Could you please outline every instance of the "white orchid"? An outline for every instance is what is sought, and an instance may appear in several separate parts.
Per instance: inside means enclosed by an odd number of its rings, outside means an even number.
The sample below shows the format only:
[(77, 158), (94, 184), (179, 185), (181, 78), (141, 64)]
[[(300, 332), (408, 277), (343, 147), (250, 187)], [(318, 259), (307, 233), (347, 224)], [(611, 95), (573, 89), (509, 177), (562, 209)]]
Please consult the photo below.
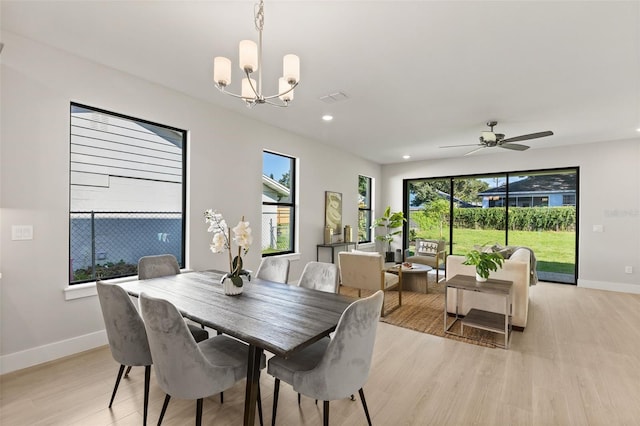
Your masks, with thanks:
[[(209, 209), (204, 212), (205, 222), (209, 224), (208, 231), (214, 233), (210, 247), (212, 253), (220, 253), (226, 250), (229, 252), (229, 259), (230, 273), (228, 276), (236, 286), (242, 286), (242, 280), (239, 276), (246, 272), (243, 269), (242, 255), (248, 253), (249, 247), (252, 243), (252, 236), (249, 221), (245, 221), (243, 216), (239, 223), (231, 230), (230, 231), (222, 215), (214, 210)], [(231, 249), (231, 242), (234, 241), (238, 246), (238, 255), (232, 258)], [(231, 231), (233, 231), (234, 235), (233, 239), (231, 237)]]
[(252, 238), (251, 229), (248, 221), (240, 221), (237, 226), (232, 229), (235, 236), (233, 240), (241, 247), (246, 251), (247, 251), (252, 242)]

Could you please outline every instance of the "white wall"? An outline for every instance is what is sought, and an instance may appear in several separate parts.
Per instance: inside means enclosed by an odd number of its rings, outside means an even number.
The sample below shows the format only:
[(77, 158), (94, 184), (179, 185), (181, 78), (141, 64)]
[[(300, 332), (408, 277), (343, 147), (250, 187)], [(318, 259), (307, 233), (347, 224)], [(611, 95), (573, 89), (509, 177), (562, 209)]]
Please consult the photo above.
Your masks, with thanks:
[[(382, 199), (389, 201), (394, 209), (402, 208), (402, 180), (409, 178), (434, 177), (569, 167), (580, 167), (579, 194), (579, 255), (578, 286), (636, 293), (640, 293), (640, 138), (626, 141), (611, 141), (594, 144), (587, 144), (551, 149), (533, 149), (522, 152), (502, 152), (496, 149), (482, 155), (435, 161), (406, 163), (383, 166)], [(593, 225), (604, 225), (604, 233), (593, 232)], [(625, 274), (625, 266), (632, 266), (633, 274)]]
[[(248, 119), (148, 82), (25, 39), (8, 32), (1, 32), (5, 45), (1, 56), (0, 87), (0, 174), (1, 178), (0, 243), (2, 283), (0, 304), (0, 374), (107, 343), (98, 302), (95, 296), (65, 301), (64, 292), (68, 282), (69, 140), (69, 105), (72, 101), (184, 129), (189, 130), (187, 266), (194, 269), (225, 268), (225, 256), (212, 254), (208, 248), (210, 236), (202, 218), (206, 208), (219, 209), (230, 224), (244, 215), (251, 222), (255, 233), (260, 232), (262, 183), (262, 150), (267, 149), (299, 158), (299, 260), (292, 262), (291, 279), (296, 281), (306, 261), (316, 258), (316, 244), (323, 242), (324, 190), (343, 192), (343, 223), (357, 226), (357, 195), (358, 173), (373, 177), (379, 188), (381, 167), (334, 148)], [(11, 241), (11, 226), (33, 225), (34, 239), (29, 241)], [(260, 249), (257, 241), (245, 262), (254, 270), (260, 262)]]

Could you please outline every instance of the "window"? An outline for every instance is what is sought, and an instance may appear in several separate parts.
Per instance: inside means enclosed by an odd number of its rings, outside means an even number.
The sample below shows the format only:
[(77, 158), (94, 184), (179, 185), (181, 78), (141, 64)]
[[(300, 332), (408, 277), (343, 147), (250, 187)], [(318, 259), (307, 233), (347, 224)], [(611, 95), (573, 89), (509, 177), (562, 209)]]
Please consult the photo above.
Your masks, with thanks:
[(262, 232), (261, 247), (263, 256), (269, 256), (294, 252), (295, 242), (295, 196), (296, 192), (295, 185), (295, 158), (270, 152), (264, 150), (263, 154), (262, 199)]
[(141, 256), (169, 253), (175, 255), (181, 267), (184, 267), (185, 239), (186, 131), (78, 104), (71, 102), (70, 111), (70, 285), (100, 279), (137, 275), (137, 262)]
[(372, 204), (372, 178), (360, 175), (359, 174), (358, 189), (358, 243), (371, 242)]
[(406, 179), (404, 187), (405, 209), (408, 213), (409, 231), (403, 235), (405, 247), (415, 247), (415, 239), (445, 239), (449, 254), (463, 255), (476, 245), (495, 244), (526, 247), (532, 249), (536, 257), (536, 271), (540, 280), (575, 284), (577, 273), (577, 252), (578, 184), (579, 170), (574, 168), (511, 172), (488, 175), (456, 176), (440, 178)]

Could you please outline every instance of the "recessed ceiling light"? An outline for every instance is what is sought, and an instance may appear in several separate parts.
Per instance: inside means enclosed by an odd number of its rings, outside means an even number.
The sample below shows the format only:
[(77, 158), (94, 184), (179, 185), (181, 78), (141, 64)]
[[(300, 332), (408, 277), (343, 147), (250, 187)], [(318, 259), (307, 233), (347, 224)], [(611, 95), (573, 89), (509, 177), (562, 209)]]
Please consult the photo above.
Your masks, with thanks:
[(410, 159), (412, 157), (409, 155), (403, 155), (402, 158), (406, 160)]
[(333, 116), (327, 114), (322, 116), (322, 120), (327, 121), (331, 121), (333, 120)]
[(640, 132), (640, 127), (635, 130), (639, 132)]

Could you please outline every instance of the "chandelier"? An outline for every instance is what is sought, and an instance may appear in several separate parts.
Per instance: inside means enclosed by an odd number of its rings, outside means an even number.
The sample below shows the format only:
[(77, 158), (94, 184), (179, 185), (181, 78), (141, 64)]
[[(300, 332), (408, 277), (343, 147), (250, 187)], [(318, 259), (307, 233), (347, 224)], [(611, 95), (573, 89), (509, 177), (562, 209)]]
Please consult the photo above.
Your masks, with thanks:
[[(298, 85), (300, 77), (300, 65), (299, 56), (292, 54), (288, 54), (283, 57), (283, 77), (279, 77), (278, 94), (266, 96), (262, 92), (262, 36), (264, 20), (264, 1), (260, 0), (254, 7), (254, 23), (259, 35), (258, 44), (251, 40), (242, 40), (239, 44), (239, 66), (246, 76), (242, 80), (241, 91), (240, 95), (229, 92), (225, 89), (231, 82), (231, 62), (227, 57), (214, 57), (214, 77), (215, 86), (222, 92), (245, 101), (247, 107), (251, 108), (257, 104), (267, 104), (280, 107), (287, 107), (294, 96), (294, 88)], [(257, 71), (257, 81), (250, 76)]]

